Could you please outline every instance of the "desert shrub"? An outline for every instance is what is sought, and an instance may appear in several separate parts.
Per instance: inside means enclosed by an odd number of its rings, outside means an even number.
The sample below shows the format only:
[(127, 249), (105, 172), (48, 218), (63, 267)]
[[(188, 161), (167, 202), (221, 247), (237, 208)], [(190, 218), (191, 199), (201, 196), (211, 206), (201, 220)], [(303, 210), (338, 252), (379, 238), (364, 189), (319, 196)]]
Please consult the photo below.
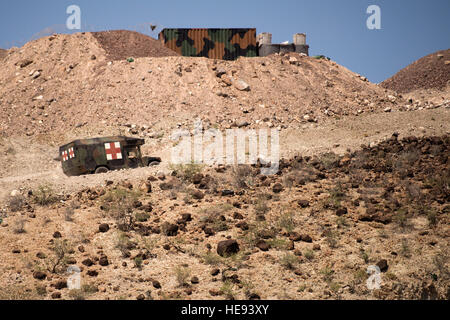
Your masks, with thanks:
[(10, 211), (13, 212), (21, 211), (26, 204), (26, 200), (24, 196), (20, 194), (18, 194), (16, 195), (10, 196), (7, 200), (7, 204)]
[(140, 192), (127, 189), (123, 188), (118, 188), (109, 191), (101, 198), (102, 208), (111, 214), (116, 220), (118, 224), (124, 226), (129, 229), (133, 226), (133, 220), (134, 216), (133, 213), (134, 203), (138, 200), (140, 196)]
[(115, 247), (121, 251), (123, 257), (128, 257), (129, 255), (129, 250), (131, 250), (135, 248), (136, 244), (130, 240), (129, 236), (125, 233), (123, 232), (119, 232), (116, 239), (115, 243)]
[(47, 265), (47, 270), (53, 273), (58, 273), (65, 272), (68, 265), (67, 261), (71, 252), (73, 252), (72, 245), (66, 240), (54, 239), (53, 243), (50, 248), (53, 254), (54, 255), (46, 259)]
[(312, 260), (314, 259), (314, 252), (312, 250), (308, 249), (304, 252), (304, 254), (305, 258), (311, 261)]
[(180, 287), (185, 286), (187, 285), (187, 281), (191, 273), (191, 272), (189, 269), (189, 268), (183, 266), (179, 266), (174, 269), (174, 274), (176, 278), (177, 282)]
[(333, 280), (334, 276), (334, 272), (331, 268), (330, 266), (327, 266), (320, 271), (320, 272), (322, 275), (325, 282), (329, 283)]
[(278, 226), (282, 229), (286, 230), (289, 233), (293, 231), (294, 231), (295, 227), (294, 214), (291, 212), (286, 212), (288, 213), (284, 213), (278, 217)]
[(428, 222), (430, 227), (435, 227), (438, 223), (439, 219), (438, 216), (438, 212), (434, 209), (430, 209), (426, 211)]
[(139, 270), (142, 269), (143, 262), (143, 258), (140, 256), (136, 256), (138, 257), (135, 257), (133, 261), (134, 261), (135, 267), (139, 269)]
[(256, 198), (253, 203), (255, 212), (258, 215), (264, 215), (270, 211), (270, 207), (268, 205), (268, 197), (264, 194), (258, 194), (256, 197)]
[(298, 259), (299, 258), (294, 255), (290, 253), (285, 253), (281, 258), (280, 260), (280, 264), (287, 269), (294, 269), (297, 265), (299, 261)]
[(409, 227), (410, 227), (409, 218), (408, 213), (406, 209), (399, 209), (396, 213), (393, 218), (393, 220), (400, 228), (405, 229)]
[(442, 250), (439, 252), (433, 257), (433, 263), (434, 265), (440, 273), (441, 277), (445, 277), (445, 278), (449, 276), (449, 270), (447, 265), (448, 263), (448, 255), (446, 251)]
[(233, 167), (232, 174), (232, 181), (234, 186), (239, 189), (247, 188), (248, 186), (253, 184), (252, 172), (252, 168), (250, 166), (246, 165), (238, 165)]
[(349, 223), (346, 217), (342, 216), (341, 216), (336, 219), (336, 223), (338, 227), (339, 228), (348, 227), (349, 225)]
[(401, 244), (400, 254), (403, 256), (408, 258), (411, 257), (411, 252), (408, 241), (407, 239), (402, 239)]
[(71, 207), (66, 207), (64, 211), (64, 215), (65, 221), (71, 222), (73, 221), (74, 209)]
[(324, 233), (327, 242), (331, 248), (335, 248), (338, 246), (338, 242), (339, 234), (337, 231), (331, 229), (327, 229)]
[(323, 205), (325, 209), (336, 209), (341, 207), (341, 203), (346, 197), (346, 191), (341, 182), (339, 182), (335, 185), (336, 186), (328, 191), (329, 195), (329, 197), (325, 200)]
[(143, 212), (137, 212), (135, 215), (135, 217), (136, 221), (141, 222), (146, 222), (150, 217), (151, 216), (147, 213)]
[(50, 184), (42, 184), (44, 185), (40, 185), (37, 189), (32, 192), (33, 196), (34, 202), (42, 206), (45, 206), (56, 202), (60, 199), (59, 198), (56, 194), (53, 188)]
[(202, 172), (203, 168), (203, 165), (199, 164), (191, 163), (189, 164), (179, 164), (173, 165), (172, 163), (169, 167), (171, 170), (176, 172), (178, 177), (183, 180), (187, 182), (191, 182), (193, 177), (197, 174)]
[(327, 170), (331, 169), (339, 165), (340, 157), (337, 155), (333, 153), (324, 153), (326, 154), (322, 154), (319, 158), (319, 162), (323, 165), (323, 167)]
[(207, 252), (207, 253), (202, 256), (202, 258), (205, 264), (211, 265), (216, 266), (214, 265), (219, 265), (222, 261), (221, 257), (214, 253), (210, 251)]
[(211, 207), (202, 209), (203, 216), (200, 218), (200, 222), (206, 224), (212, 228), (215, 232), (219, 232), (228, 230), (228, 226), (226, 221), (224, 218), (224, 214), (232, 209), (233, 207), (232, 205), (225, 203), (219, 204)]
[(366, 270), (362, 269), (358, 269), (358, 270), (354, 272), (354, 278), (357, 284), (362, 283), (367, 280), (368, 276)]
[(230, 300), (234, 300), (234, 296), (235, 294), (233, 290), (233, 286), (234, 286), (232, 282), (228, 280), (226, 280), (223, 284), (219, 291), (221, 295), (225, 296), (226, 298)]
[(13, 228), (13, 232), (17, 234), (21, 234), (26, 232), (25, 227), (26, 220), (24, 218), (18, 217), (14, 222)]

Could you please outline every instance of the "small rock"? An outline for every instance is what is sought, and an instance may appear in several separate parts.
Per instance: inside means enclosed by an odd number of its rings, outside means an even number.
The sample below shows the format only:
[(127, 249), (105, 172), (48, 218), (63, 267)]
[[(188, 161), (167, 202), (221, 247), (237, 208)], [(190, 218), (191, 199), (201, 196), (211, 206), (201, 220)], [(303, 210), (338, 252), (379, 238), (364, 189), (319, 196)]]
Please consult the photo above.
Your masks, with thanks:
[(178, 232), (178, 225), (174, 224), (166, 223), (163, 228), (165, 236), (176, 236)]
[(55, 289), (60, 290), (66, 288), (67, 288), (67, 281), (61, 280), (59, 281), (57, 281), (54, 285)]
[(108, 266), (109, 264), (109, 263), (108, 259), (106, 255), (102, 255), (99, 260), (99, 265), (104, 266)]
[(161, 287), (161, 285), (159, 281), (155, 280), (153, 280), (152, 283), (153, 287), (157, 289), (160, 289)]
[(312, 239), (309, 235), (305, 234), (304, 233), (301, 237), (301, 240), (305, 242), (312, 243)]
[(211, 271), (211, 275), (214, 276), (218, 275), (220, 273), (220, 269), (216, 268)]
[(268, 251), (270, 249), (270, 245), (265, 241), (264, 240), (260, 240), (256, 243), (256, 247), (257, 247), (262, 251)]
[(221, 256), (227, 256), (238, 253), (239, 251), (239, 245), (237, 241), (232, 239), (228, 240), (220, 241), (217, 246), (217, 253)]
[(99, 225), (99, 231), (103, 233), (107, 233), (105, 232), (109, 231), (109, 225), (106, 223), (102, 223), (104, 224)]
[(88, 267), (92, 266), (94, 263), (90, 258), (88, 258), (82, 261), (83, 266), (84, 265)]
[(61, 238), (62, 236), (60, 232), (59, 231), (56, 231), (55, 233), (54, 231), (53, 238)]
[(309, 201), (307, 200), (298, 200), (297, 202), (300, 207), (305, 208), (309, 207)]
[(234, 196), (234, 194), (235, 194), (233, 190), (229, 190), (225, 189), (227, 190), (222, 190), (221, 195), (224, 196)]
[(239, 79), (234, 81), (233, 80), (233, 84), (236, 89), (240, 91), (250, 91), (250, 87), (246, 82), (241, 79)]
[(39, 271), (37, 271), (33, 273), (33, 277), (36, 279), (40, 280), (44, 280), (47, 276), (46, 273)]
[(282, 187), (281, 183), (277, 183), (272, 187), (272, 191), (275, 193), (280, 193), (283, 189), (283, 185)]
[(199, 282), (199, 281), (198, 277), (195, 276), (191, 278), (191, 283), (194, 284), (198, 284)]
[(388, 269), (388, 264), (386, 259), (383, 259), (381, 260), (376, 264), (380, 269), (381, 272), (386, 272)]
[(336, 214), (337, 216), (341, 216), (347, 214), (347, 212), (348, 212), (346, 207), (341, 207), (336, 210)]
[(59, 292), (53, 292), (51, 295), (52, 299), (60, 299), (61, 297), (61, 293)]

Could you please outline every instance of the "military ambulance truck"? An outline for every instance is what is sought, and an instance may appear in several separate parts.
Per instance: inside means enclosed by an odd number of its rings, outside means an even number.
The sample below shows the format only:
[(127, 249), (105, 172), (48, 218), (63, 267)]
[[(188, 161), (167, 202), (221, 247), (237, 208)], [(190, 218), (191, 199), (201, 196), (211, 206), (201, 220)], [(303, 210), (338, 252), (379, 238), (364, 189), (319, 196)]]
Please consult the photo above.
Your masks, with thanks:
[(140, 147), (145, 143), (144, 139), (133, 138), (122, 136), (116, 136), (112, 137), (108, 137), (84, 139), (76, 140), (60, 147), (59, 151), (61, 159), (63, 172), (68, 176), (72, 176), (95, 173), (104, 173), (112, 170), (116, 170), (126, 168), (134, 168), (159, 164), (162, 159), (155, 157), (142, 157), (141, 151)]

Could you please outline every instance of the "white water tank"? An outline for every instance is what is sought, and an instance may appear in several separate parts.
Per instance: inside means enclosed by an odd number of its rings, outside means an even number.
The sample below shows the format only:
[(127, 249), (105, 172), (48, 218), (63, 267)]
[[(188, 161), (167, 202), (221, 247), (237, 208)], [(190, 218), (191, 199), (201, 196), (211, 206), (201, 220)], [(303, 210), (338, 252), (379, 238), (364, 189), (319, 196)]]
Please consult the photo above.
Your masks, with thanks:
[(306, 45), (306, 34), (302, 33), (298, 33), (293, 35), (293, 41), (294, 45)]
[(257, 37), (257, 43), (260, 45), (267, 44), (271, 44), (272, 42), (272, 34), (270, 33), (265, 32), (260, 34)]

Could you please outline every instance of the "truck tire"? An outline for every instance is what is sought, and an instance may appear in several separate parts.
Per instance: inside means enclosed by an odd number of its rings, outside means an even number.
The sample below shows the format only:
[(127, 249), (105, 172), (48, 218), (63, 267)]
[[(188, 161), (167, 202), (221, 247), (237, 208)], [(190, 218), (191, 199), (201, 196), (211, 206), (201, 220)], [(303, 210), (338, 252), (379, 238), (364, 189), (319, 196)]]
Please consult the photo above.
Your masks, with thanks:
[(109, 171), (110, 170), (106, 167), (103, 166), (99, 167), (95, 170), (95, 174), (105, 173)]

